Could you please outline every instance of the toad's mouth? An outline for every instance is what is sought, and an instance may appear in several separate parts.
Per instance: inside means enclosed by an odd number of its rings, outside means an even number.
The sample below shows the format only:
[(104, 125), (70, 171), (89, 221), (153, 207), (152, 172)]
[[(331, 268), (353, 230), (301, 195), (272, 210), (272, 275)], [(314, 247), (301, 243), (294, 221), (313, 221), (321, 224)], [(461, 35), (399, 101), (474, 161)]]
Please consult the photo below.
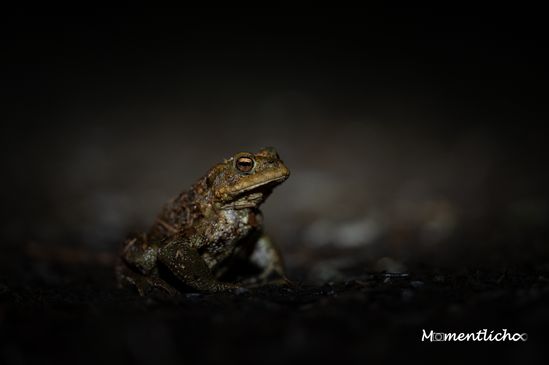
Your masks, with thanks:
[(275, 187), (287, 179), (287, 176), (280, 176), (255, 184), (250, 185), (233, 193), (233, 199), (227, 204), (222, 207), (225, 209), (239, 209), (256, 207), (262, 203), (272, 192)]
[(277, 177), (276, 177), (253, 184), (245, 187), (235, 192), (237, 196), (248, 193), (268, 189), (272, 190), (276, 185), (278, 185), (287, 179), (288, 175), (282, 175)]

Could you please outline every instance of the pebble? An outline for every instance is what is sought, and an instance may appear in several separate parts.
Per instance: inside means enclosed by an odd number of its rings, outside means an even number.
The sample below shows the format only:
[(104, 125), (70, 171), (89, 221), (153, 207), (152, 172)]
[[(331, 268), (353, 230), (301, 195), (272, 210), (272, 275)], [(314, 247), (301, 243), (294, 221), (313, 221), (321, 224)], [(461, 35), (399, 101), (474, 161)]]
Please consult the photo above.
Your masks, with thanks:
[(234, 289), (234, 294), (239, 295), (241, 295), (249, 292), (249, 289), (242, 287)]

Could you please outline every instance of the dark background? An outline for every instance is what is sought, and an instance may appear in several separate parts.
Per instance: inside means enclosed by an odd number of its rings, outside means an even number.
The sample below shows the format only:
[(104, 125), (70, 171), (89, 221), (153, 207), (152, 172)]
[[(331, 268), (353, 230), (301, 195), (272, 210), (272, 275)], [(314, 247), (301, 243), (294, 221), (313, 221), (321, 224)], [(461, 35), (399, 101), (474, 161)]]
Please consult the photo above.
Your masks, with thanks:
[[(53, 353), (68, 361), (87, 352), (117, 354), (113, 359), (147, 363), (158, 360), (140, 352), (151, 333), (161, 333), (153, 341), (168, 362), (184, 357), (177, 345), (198, 332), (192, 349), (214, 347), (204, 359), (215, 359), (228, 351), (237, 358), (250, 353), (219, 335), (234, 330), (240, 340), (270, 334), (244, 322), (249, 316), (271, 328), (278, 340), (260, 342), (258, 353), (294, 359), (319, 356), (316, 347), (328, 344), (361, 360), (374, 348), (382, 356), (398, 343), (415, 351), (421, 327), (441, 324), (439, 330), (497, 328), (513, 324), (517, 331), (542, 334), (547, 327), (548, 313), (541, 309), (548, 299), (547, 271), (549, 210), (546, 135), (542, 126), (547, 120), (546, 24), (538, 9), (499, 8), (398, 8), (287, 10), (262, 9), (202, 10), (148, 9), (129, 16), (129, 9), (86, 9), (78, 15), (17, 9), (6, 11), (2, 25), (2, 211), (0, 293), (7, 298), (0, 306), (0, 327), (9, 338), (0, 354), (10, 365), (34, 359), (25, 351), (50, 336), (50, 342), (80, 339), (86, 352), (56, 348)], [(108, 258), (130, 230), (146, 229), (164, 202), (189, 186), (213, 164), (241, 150), (256, 150), (265, 145), (275, 146), (293, 174), (265, 205), (266, 228), (285, 253), (291, 278), (304, 287), (287, 300), (267, 291), (242, 298), (207, 296), (197, 301), (142, 308), (141, 300), (115, 291)], [(540, 338), (502, 353), (521, 358), (543, 358)], [(410, 286), (430, 289), (410, 305)], [(24, 327), (39, 323), (44, 332), (29, 339)], [(90, 338), (106, 331), (112, 335), (95, 346)], [(364, 281), (377, 294), (359, 298)], [(410, 275), (387, 284), (386, 272)], [(300, 315), (302, 301), (314, 308), (312, 313)], [(66, 324), (77, 319), (89, 324), (82, 329)], [(456, 305), (465, 307), (460, 318), (451, 317)], [(344, 299), (330, 301), (330, 290), (341, 293)], [(190, 325), (187, 333), (171, 320)], [(137, 330), (128, 324), (141, 317)], [(103, 325), (88, 323), (91, 315)], [(73, 252), (59, 259), (58, 251)], [(93, 259), (106, 252), (107, 260)], [(199, 350), (189, 357), (202, 359)], [(504, 300), (509, 306), (493, 308)], [(43, 346), (47, 354), (56, 346)]]

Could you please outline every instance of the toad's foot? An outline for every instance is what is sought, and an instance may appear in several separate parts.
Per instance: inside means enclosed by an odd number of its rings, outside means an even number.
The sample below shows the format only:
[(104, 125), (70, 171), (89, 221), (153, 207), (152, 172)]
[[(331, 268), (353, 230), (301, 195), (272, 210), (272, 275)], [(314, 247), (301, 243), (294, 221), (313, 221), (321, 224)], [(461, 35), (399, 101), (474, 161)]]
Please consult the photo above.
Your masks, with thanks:
[(119, 263), (116, 270), (117, 274), (118, 284), (119, 288), (126, 287), (134, 287), (138, 292), (140, 296), (144, 296), (151, 292), (156, 288), (165, 291), (168, 296), (176, 296), (179, 292), (173, 287), (163, 280), (157, 277), (151, 277), (142, 275), (130, 269), (123, 263)]

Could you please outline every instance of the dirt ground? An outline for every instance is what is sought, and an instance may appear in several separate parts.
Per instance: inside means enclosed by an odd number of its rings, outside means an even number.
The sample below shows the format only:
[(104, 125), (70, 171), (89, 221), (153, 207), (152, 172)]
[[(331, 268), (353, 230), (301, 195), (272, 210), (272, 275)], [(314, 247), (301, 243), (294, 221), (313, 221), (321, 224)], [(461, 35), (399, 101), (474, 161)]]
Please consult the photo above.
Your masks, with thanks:
[[(4, 364), (51, 363), (76, 363), (89, 364), (106, 363), (173, 364), (194, 361), (202, 363), (260, 363), (273, 364), (302, 362), (327, 363), (335, 361), (357, 362), (422, 359), (439, 354), (449, 362), (466, 360), (485, 353), (495, 360), (535, 363), (546, 356), (546, 330), (549, 324), (549, 271), (547, 266), (510, 268), (503, 270), (484, 270), (472, 268), (443, 270), (421, 265), (399, 273), (371, 271), (372, 263), (363, 263), (340, 270), (338, 277), (323, 284), (307, 283), (305, 269), (293, 268), (290, 275), (295, 279), (296, 287), (266, 287), (221, 294), (186, 293), (176, 298), (167, 298), (160, 293), (145, 299), (130, 291), (115, 288), (112, 267), (91, 263), (71, 265), (25, 259), (14, 255), (9, 258), (2, 256), (3, 271), (0, 282), (0, 358)], [(482, 330), (528, 333), (528, 341), (496, 343), (458, 343), (422, 342), (423, 330), (439, 332), (475, 332)]]

